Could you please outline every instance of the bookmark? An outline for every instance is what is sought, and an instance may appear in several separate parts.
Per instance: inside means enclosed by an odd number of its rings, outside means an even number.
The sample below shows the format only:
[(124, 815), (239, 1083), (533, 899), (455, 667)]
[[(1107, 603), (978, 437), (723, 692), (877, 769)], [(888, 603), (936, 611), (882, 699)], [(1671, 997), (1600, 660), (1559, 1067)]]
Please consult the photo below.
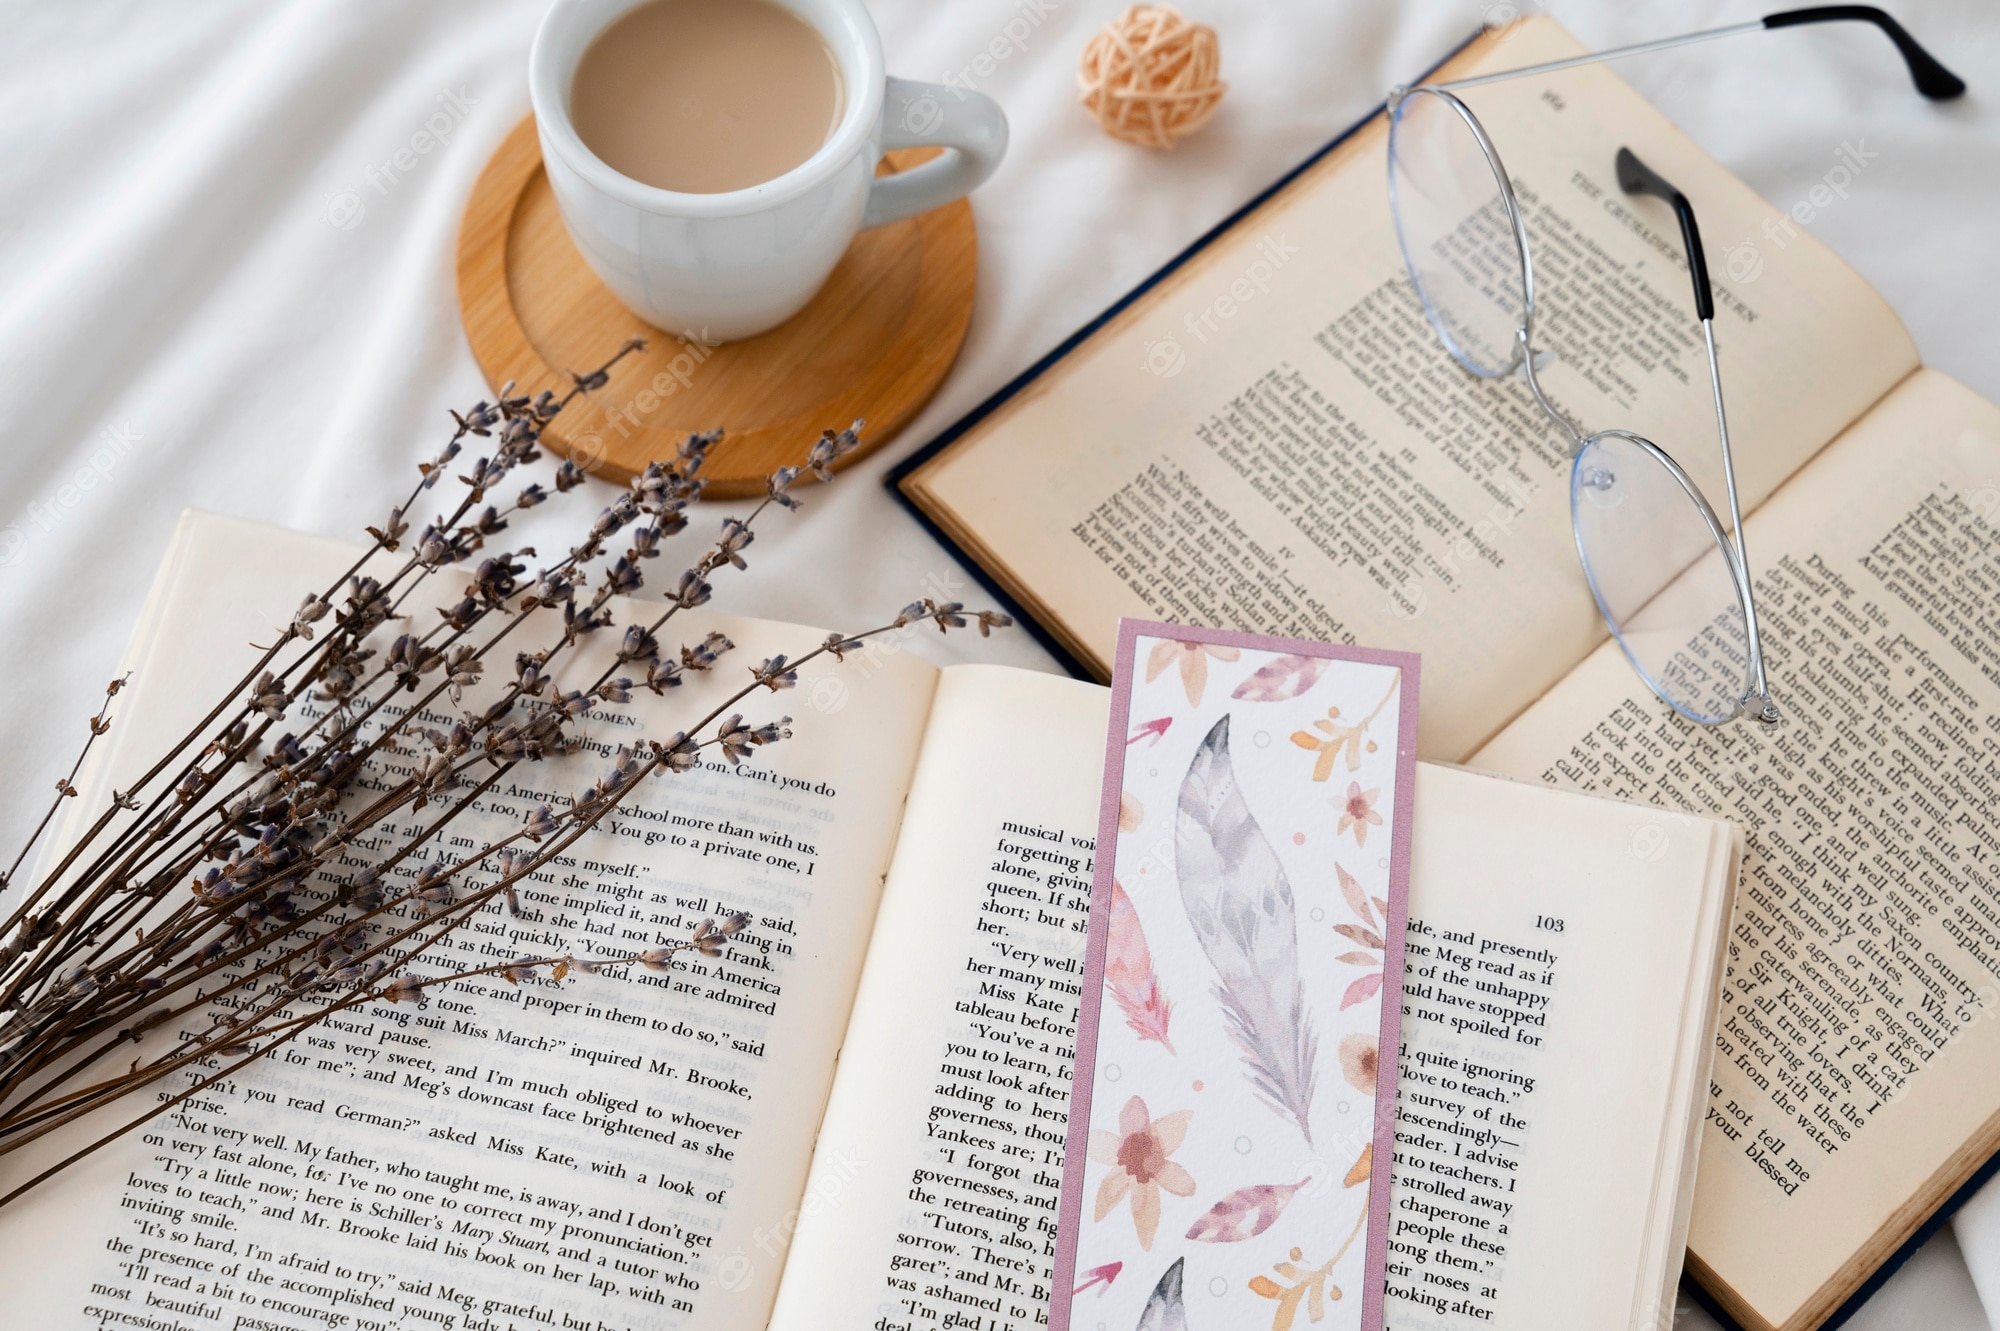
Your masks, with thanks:
[(1381, 1331), (1417, 716), (1417, 656), (1127, 619), (1120, 625), (1051, 1305), (1054, 1331), (1237, 1331), (1242, 1328)]

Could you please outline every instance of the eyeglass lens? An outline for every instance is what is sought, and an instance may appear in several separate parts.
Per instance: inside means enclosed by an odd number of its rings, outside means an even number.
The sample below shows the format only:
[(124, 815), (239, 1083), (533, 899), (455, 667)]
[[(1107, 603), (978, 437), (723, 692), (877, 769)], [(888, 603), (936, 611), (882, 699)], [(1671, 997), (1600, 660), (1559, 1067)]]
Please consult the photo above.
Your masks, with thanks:
[(1450, 353), (1474, 373), (1490, 378), (1506, 373), (1515, 364), (1517, 332), (1525, 323), (1527, 303), (1523, 282), (1523, 257), (1492, 161), (1458, 110), (1442, 96), (1417, 90), (1398, 103), (1391, 129), (1390, 180), (1391, 202), (1398, 236), (1411, 277), (1429, 318)]

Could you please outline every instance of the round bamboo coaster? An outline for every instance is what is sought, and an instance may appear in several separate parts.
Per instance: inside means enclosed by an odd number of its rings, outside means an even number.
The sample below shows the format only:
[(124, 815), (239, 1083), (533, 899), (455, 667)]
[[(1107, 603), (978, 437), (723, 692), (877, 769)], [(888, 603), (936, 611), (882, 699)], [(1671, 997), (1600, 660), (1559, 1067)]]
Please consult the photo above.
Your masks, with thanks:
[[(564, 229), (543, 167), (532, 116), (516, 127), (484, 168), (462, 218), (457, 257), (458, 295), (470, 347), (491, 385), (513, 380), (521, 392), (568, 389), (570, 372), (593, 369), (634, 332), (647, 337), (646, 349), (620, 364), (608, 386), (572, 403), (550, 424), (543, 441), (601, 475), (622, 483), (654, 459), (665, 458), (688, 433), (718, 428), (726, 432), (704, 469), (711, 497), (738, 498), (762, 493), (766, 476), (779, 466), (799, 464), (822, 431), (866, 418), (863, 444), (841, 466), (886, 442), (924, 406), (955, 359), (967, 329), (976, 287), (977, 247), (971, 208), (963, 199), (920, 216), (859, 233), (822, 290), (798, 315), (774, 330), (733, 344), (704, 345), (699, 330), (657, 330), (626, 310), (589, 270)], [(913, 167), (935, 149), (890, 153), (883, 171)]]

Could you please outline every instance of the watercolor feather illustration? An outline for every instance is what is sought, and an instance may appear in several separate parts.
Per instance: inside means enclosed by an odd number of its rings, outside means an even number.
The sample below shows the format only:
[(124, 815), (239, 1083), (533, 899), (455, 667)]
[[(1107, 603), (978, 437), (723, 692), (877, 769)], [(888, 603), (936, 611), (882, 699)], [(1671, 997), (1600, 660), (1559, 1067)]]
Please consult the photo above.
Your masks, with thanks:
[(1162, 1276), (1152, 1293), (1134, 1331), (1188, 1331), (1184, 1304), (1183, 1283), (1185, 1258), (1175, 1261)]
[(1107, 988), (1124, 1015), (1127, 1025), (1140, 1039), (1155, 1041), (1175, 1053), (1170, 1036), (1171, 1003), (1164, 997), (1154, 970), (1152, 958), (1138, 913), (1121, 883), (1113, 879), (1104, 977)]
[(1235, 776), (1229, 748), (1229, 718), (1225, 715), (1207, 734), (1190, 764), (1178, 797), (1175, 829), (1176, 871), (1186, 916), (1217, 977), (1215, 993), (1257, 1093), (1275, 1112), (1296, 1122), (1310, 1145), (1317, 1047), (1301, 981), (1294, 892), (1274, 850), (1253, 817)]
[(1251, 701), (1284, 701), (1304, 693), (1319, 679), (1330, 663), (1328, 658), (1303, 655), (1281, 655), (1273, 658), (1254, 672), (1230, 693), (1233, 699)]
[(1254, 1185), (1236, 1190), (1217, 1202), (1184, 1235), (1190, 1241), (1220, 1243), (1240, 1242), (1260, 1235), (1274, 1224), (1306, 1182), (1281, 1185)]

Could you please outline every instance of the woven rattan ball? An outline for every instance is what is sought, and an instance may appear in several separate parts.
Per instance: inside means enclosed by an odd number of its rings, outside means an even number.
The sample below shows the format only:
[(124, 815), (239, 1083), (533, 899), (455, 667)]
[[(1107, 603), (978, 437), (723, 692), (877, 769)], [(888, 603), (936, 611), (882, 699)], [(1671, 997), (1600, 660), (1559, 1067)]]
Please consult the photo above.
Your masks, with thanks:
[(1134, 4), (1090, 40), (1083, 53), (1078, 72), (1083, 105), (1092, 112), (1103, 130), (1117, 139), (1165, 150), (1208, 123), (1228, 86), (1221, 80), (1219, 43), (1214, 29), (1188, 20), (1169, 4)]

